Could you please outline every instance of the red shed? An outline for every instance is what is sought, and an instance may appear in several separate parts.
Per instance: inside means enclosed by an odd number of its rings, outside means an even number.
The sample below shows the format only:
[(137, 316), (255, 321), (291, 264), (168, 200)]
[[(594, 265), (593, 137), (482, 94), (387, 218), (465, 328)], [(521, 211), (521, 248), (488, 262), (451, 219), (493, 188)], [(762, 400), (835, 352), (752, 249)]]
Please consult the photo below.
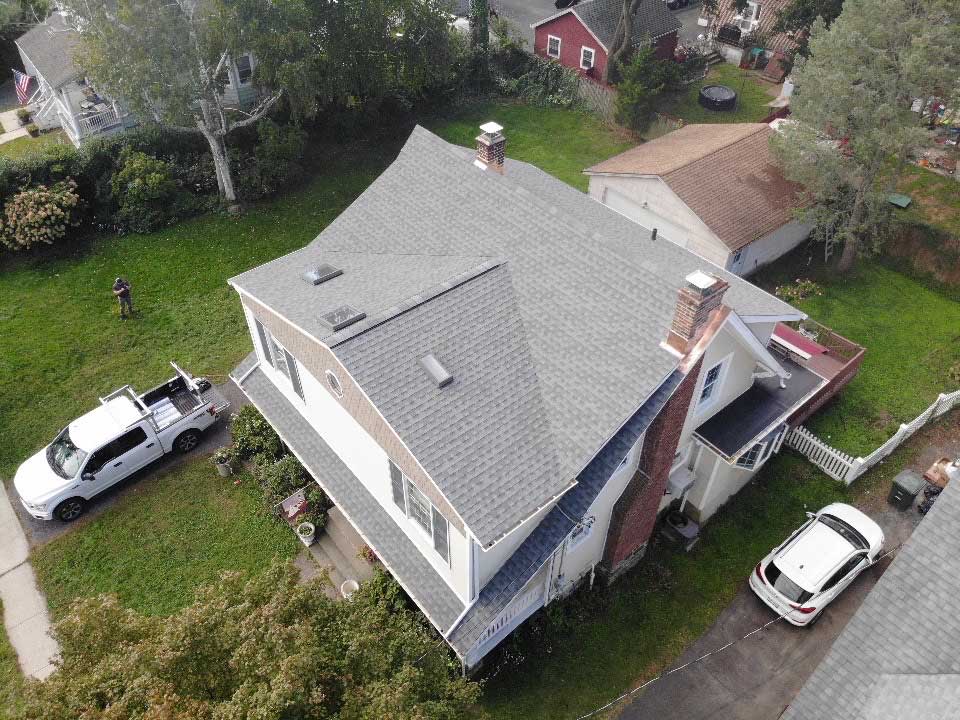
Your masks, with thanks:
[[(621, 0), (586, 0), (533, 24), (535, 32), (534, 52), (539, 56), (556, 59), (564, 66), (574, 69), (599, 81), (604, 76), (610, 44), (613, 40), (622, 7)], [(656, 56), (662, 59), (672, 58), (678, 41), (678, 31), (682, 25), (667, 8), (664, 0), (642, 0), (634, 17), (633, 28), (633, 47), (641, 47), (652, 42), (656, 48)]]

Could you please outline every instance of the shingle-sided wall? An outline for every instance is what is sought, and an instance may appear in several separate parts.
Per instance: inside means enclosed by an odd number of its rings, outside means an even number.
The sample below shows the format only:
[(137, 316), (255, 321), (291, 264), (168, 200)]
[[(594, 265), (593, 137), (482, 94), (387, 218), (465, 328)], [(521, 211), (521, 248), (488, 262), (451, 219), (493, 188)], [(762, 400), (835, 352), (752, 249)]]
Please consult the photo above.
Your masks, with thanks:
[(683, 380), (646, 433), (638, 470), (625, 489), (613, 508), (603, 564), (612, 579), (633, 566), (641, 557), (655, 525), (659, 505), (664, 493), (685, 420), (702, 365), (702, 358)]
[(271, 310), (247, 295), (241, 295), (242, 302), (249, 312), (265, 326), (287, 350), (317, 378), (323, 380), (328, 369), (335, 374), (342, 387), (343, 397), (337, 399), (360, 425), (381, 446), (391, 459), (403, 472), (433, 503), (449, 522), (461, 532), (466, 533), (462, 521), (411, 453), (328, 348), (308, 337)]
[(534, 53), (542, 57), (548, 57), (547, 52), (548, 36), (552, 35), (561, 39), (559, 62), (565, 66), (580, 71), (581, 48), (585, 46), (595, 50), (595, 60), (593, 78), (603, 78), (608, 56), (599, 43), (575, 15), (571, 12), (535, 28)]

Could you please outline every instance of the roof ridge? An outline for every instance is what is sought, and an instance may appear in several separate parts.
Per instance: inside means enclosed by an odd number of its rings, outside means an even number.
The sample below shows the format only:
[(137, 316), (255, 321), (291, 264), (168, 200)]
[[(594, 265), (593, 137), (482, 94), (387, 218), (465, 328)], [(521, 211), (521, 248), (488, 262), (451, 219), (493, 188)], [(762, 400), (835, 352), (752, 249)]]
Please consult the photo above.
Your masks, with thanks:
[[(757, 126), (754, 130), (741, 136), (738, 136), (706, 153), (697, 157), (683, 165), (674, 168), (661, 175), (660, 177), (665, 177), (713, 156), (733, 146), (750, 138), (766, 129), (772, 131), (767, 123), (737, 123), (732, 125), (753, 125)], [(684, 126), (685, 127), (706, 127), (710, 125), (709, 123), (701, 123)]]

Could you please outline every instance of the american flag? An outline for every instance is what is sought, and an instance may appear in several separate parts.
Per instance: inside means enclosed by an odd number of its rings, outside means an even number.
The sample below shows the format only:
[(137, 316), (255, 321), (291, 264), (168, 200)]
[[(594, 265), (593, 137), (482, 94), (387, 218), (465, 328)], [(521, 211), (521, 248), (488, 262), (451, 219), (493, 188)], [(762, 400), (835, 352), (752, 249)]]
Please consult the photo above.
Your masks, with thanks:
[(26, 104), (29, 98), (28, 92), (32, 79), (34, 78), (15, 69), (13, 71), (16, 91), (19, 103), (22, 105)]

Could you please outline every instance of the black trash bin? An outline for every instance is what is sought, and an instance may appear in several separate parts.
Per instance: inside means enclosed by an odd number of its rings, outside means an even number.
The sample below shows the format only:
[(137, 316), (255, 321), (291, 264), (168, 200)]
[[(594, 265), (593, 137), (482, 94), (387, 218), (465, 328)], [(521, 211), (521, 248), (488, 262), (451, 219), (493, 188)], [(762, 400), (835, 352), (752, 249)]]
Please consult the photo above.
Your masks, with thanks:
[(908, 510), (913, 504), (917, 496), (926, 483), (922, 476), (917, 472), (910, 470), (904, 470), (895, 477), (888, 499), (890, 503), (900, 510)]

